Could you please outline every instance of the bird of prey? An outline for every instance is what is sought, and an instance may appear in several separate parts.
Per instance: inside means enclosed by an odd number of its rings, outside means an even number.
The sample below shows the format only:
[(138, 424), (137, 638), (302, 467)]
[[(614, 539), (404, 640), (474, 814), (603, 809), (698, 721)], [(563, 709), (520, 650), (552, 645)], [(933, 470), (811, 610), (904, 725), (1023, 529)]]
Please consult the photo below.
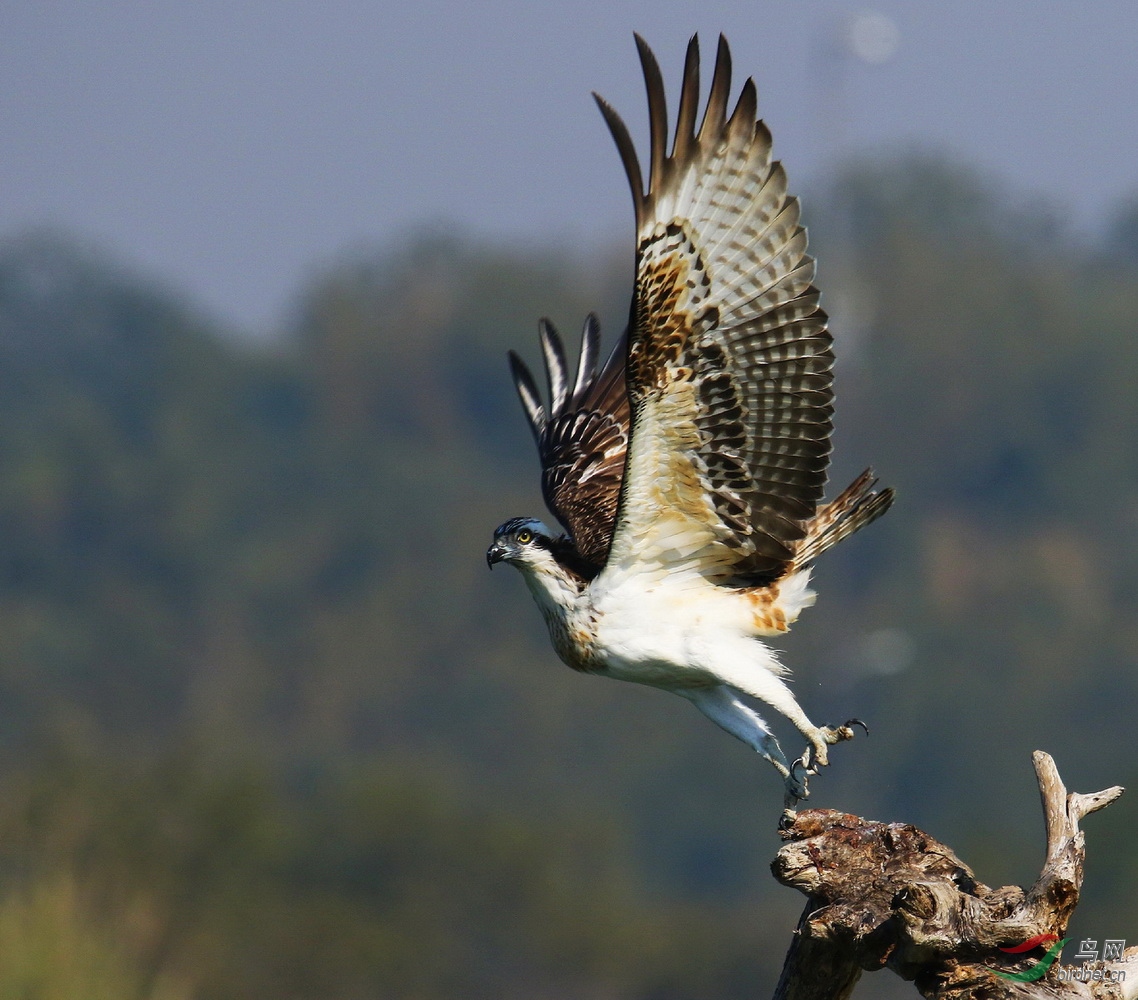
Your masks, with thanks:
[[(601, 366), (597, 319), (586, 318), (576, 372), (570, 371), (561, 339), (549, 321), (539, 323), (550, 400), (544, 405), (532, 374), (514, 352), (510, 356), (513, 378), (539, 450), (544, 498), (565, 532), (528, 517), (510, 519), (496, 529), (486, 560), (516, 565), (546, 620), (555, 651), (574, 670), (674, 691), (771, 762), (783, 779), (787, 813), (808, 793), (807, 778), (828, 762), (828, 746), (853, 736), (852, 726), (817, 726), (808, 718), (783, 679), (787, 671), (761, 638), (782, 634), (815, 599), (808, 585), (813, 561), (825, 550), (887, 511), (894, 491), (879, 489), (868, 469), (834, 500), (823, 502), (832, 426), (832, 349), (797, 199), (788, 195), (784, 169), (771, 158), (771, 133), (756, 117), (756, 89), (749, 78), (728, 114), (732, 57), (721, 35), (707, 103), (697, 130), (700, 61), (697, 37), (688, 44), (674, 138), (668, 151), (668, 118), (661, 72), (649, 47), (636, 35), (648, 96), (651, 151), (646, 185), (628, 129), (614, 109), (594, 93), (626, 171), (635, 208), (636, 270), (628, 329)], [(786, 716), (808, 740), (802, 756), (790, 763), (764, 720), (743, 696), (763, 702)]]

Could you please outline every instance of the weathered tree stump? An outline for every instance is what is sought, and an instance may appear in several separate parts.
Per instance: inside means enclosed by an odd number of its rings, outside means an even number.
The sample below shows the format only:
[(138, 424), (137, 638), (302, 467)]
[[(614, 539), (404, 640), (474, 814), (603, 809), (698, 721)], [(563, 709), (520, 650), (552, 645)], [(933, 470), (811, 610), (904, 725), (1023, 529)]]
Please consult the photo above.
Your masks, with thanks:
[[(1138, 997), (1138, 946), (1127, 949), (1121, 959), (1080, 967), (1075, 979), (1071, 967), (1062, 968), (1053, 959), (1078, 900), (1084, 873), (1084, 837), (1077, 824), (1086, 815), (1106, 806), (1124, 791), (1116, 786), (1094, 794), (1067, 793), (1051, 756), (1037, 750), (1033, 755), (1047, 829), (1047, 854), (1039, 879), (1028, 889), (1012, 886), (994, 889), (982, 884), (951, 849), (909, 824), (876, 822), (827, 809), (803, 810), (782, 835), (786, 841), (771, 866), (776, 879), (809, 897), (795, 932), (775, 995), (776, 1000), (839, 1000), (849, 996), (863, 971), (889, 968), (913, 984), (924, 997), (939, 1000), (1002, 1000), (1006, 998), (1086, 998), (1122, 1000)], [(1025, 950), (1007, 952), (1035, 939), (1040, 943)]]

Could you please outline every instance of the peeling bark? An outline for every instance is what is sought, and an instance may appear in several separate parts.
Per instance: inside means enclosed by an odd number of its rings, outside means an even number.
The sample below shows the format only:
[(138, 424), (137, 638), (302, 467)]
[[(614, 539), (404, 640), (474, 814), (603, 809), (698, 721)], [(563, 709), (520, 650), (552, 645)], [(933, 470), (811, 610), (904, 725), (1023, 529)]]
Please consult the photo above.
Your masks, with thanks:
[[(1129, 1000), (1138, 996), (1138, 947), (1130, 947), (1120, 961), (1096, 963), (1085, 971), (1101, 970), (1101, 979), (1085, 982), (1065, 977), (1057, 961), (1047, 962), (1048, 951), (1061, 941), (1077, 903), (1084, 874), (1085, 846), (1079, 820), (1115, 800), (1124, 790), (1117, 786), (1092, 794), (1068, 793), (1050, 756), (1038, 750), (1033, 757), (1046, 822), (1047, 850), (1041, 874), (1032, 886), (991, 888), (979, 882), (967, 865), (948, 847), (911, 825), (871, 821), (831, 810), (803, 810), (782, 834), (786, 841), (771, 866), (777, 880), (806, 894), (807, 902), (786, 958), (774, 1000), (841, 1000), (851, 994), (863, 971), (891, 968), (931, 1000), (1010, 1000), (1073, 998)], [(1040, 945), (1016, 954), (1004, 951), (1040, 937)]]

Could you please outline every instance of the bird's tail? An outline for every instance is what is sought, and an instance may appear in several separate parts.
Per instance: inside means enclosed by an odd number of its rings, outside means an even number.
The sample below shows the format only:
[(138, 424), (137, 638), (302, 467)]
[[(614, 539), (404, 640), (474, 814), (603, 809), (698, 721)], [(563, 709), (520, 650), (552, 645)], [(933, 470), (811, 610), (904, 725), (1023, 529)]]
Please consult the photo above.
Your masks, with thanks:
[(896, 496), (892, 488), (874, 490), (877, 482), (871, 469), (867, 469), (836, 498), (820, 507), (807, 525), (806, 534), (797, 546), (793, 561), (794, 570), (806, 569), (823, 552), (849, 535), (875, 520), (887, 511)]

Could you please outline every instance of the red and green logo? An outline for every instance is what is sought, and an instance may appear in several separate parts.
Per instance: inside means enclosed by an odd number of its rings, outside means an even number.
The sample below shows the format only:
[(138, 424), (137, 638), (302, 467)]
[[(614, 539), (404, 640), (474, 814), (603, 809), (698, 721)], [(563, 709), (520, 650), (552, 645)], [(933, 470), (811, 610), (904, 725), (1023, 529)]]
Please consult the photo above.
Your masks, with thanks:
[(1044, 956), (1031, 966), (1024, 970), (1016, 973), (994, 970), (996, 974), (1006, 979), (1019, 982), (1033, 982), (1043, 977), (1059, 956), (1069, 938), (1060, 939), (1054, 934), (1040, 934), (1016, 946), (999, 948), (1003, 952), (1014, 955), (1021, 955), (1043, 946), (1051, 944)]

